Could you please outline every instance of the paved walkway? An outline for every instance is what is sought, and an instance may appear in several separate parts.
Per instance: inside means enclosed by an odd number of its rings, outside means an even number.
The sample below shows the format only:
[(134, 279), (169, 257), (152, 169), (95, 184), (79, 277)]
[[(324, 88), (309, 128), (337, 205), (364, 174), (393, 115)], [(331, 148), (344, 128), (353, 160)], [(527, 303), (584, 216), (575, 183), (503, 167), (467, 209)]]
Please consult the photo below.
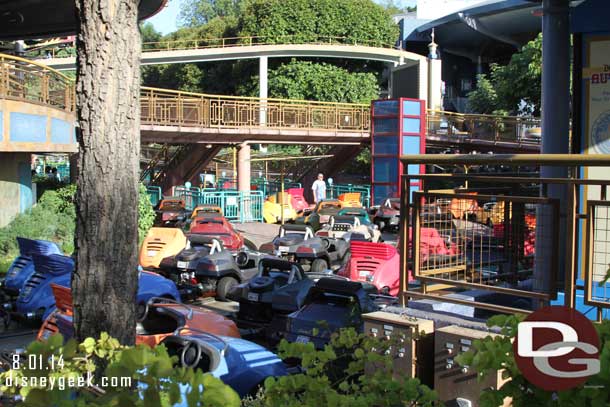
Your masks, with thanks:
[(264, 243), (270, 242), (274, 237), (278, 235), (280, 224), (254, 223), (234, 223), (233, 225), (236, 230), (244, 234), (244, 237), (248, 239), (254, 243), (258, 247)]

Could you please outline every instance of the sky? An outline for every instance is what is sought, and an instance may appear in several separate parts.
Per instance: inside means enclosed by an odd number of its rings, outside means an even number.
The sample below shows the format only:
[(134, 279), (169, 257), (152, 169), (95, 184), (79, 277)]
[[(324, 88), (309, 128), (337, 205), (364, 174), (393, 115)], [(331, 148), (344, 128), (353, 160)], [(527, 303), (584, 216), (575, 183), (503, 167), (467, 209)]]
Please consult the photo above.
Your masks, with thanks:
[[(165, 35), (176, 30), (177, 26), (176, 25), (181, 3), (186, 0), (168, 0), (168, 3), (166, 7), (156, 15), (149, 19), (147, 21), (152, 23), (156, 30)], [(395, 2), (400, 4), (404, 7), (416, 5), (416, 0), (400, 0)]]

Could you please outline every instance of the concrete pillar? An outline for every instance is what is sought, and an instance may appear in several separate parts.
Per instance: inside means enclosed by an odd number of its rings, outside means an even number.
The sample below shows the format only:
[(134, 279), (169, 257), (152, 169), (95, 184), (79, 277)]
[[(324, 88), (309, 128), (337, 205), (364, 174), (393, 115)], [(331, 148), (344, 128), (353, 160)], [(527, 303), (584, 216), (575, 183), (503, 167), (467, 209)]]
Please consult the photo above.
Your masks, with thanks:
[(32, 189), (31, 160), (31, 153), (6, 153), (4, 152), (0, 154), (0, 181), (0, 227), (4, 227), (20, 213), (24, 212), (31, 207), (35, 199)]
[[(570, 43), (569, 20), (569, 0), (544, 0), (542, 26), (543, 37), (542, 52), (542, 140), (541, 153), (546, 154), (570, 153), (569, 138), (570, 90)], [(537, 243), (536, 252), (536, 258), (535, 283), (538, 289), (548, 290), (550, 286), (550, 269), (544, 265), (550, 265), (549, 257), (557, 254), (551, 252), (550, 248), (540, 247)], [(566, 253), (566, 203), (567, 193), (566, 188), (560, 185), (549, 185), (548, 190), (549, 197), (561, 199), (559, 232), (559, 253)], [(541, 167), (541, 178), (560, 178), (567, 177), (568, 173), (567, 168), (557, 167)], [(543, 216), (539, 211), (537, 230), (537, 242), (542, 242), (542, 233), (554, 226), (548, 216)], [(561, 281), (566, 271), (565, 256), (558, 256), (558, 276)], [(566, 292), (566, 297), (572, 294)], [(548, 231), (545, 236), (548, 240)]]
[[(262, 100), (268, 98), (268, 56), (261, 56), (259, 59), (259, 96)], [(266, 107), (265, 103), (261, 100), (261, 107), (259, 121), (260, 119), (260, 125), (262, 126), (266, 125)]]
[(239, 146), (238, 155), (237, 175), (238, 189), (240, 191), (250, 191), (251, 171), (251, 166), (250, 155), (251, 151), (250, 146), (246, 143), (244, 143)]

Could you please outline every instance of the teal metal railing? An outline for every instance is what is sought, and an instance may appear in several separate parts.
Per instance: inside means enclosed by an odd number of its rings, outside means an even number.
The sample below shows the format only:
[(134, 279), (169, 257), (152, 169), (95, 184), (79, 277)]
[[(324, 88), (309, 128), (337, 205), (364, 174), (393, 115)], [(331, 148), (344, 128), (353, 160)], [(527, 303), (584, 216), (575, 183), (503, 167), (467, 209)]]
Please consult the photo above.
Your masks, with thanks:
[(162, 198), (162, 192), (161, 187), (155, 186), (147, 186), (146, 191), (153, 206), (156, 206)]
[[(264, 198), (262, 191), (255, 191), (243, 192), (232, 190), (219, 190), (207, 188), (202, 189), (195, 187), (187, 188), (183, 186), (177, 186), (173, 188), (173, 196), (184, 200), (186, 209), (192, 210), (199, 205), (214, 205), (221, 208), (224, 215), (228, 220), (241, 223), (248, 222), (263, 222), (263, 217), (262, 209)], [(152, 188), (158, 188), (160, 194), (160, 187), (150, 187), (152, 192)]]
[(366, 185), (340, 184), (334, 184), (328, 187), (327, 197), (336, 199), (340, 194), (347, 193), (356, 192), (361, 194), (361, 202), (363, 206), (368, 207), (370, 206), (371, 198), (371, 190), (370, 186)]
[[(277, 180), (267, 180), (263, 178), (255, 178), (251, 180), (251, 184), (257, 191), (261, 191), (264, 196), (269, 196), (281, 191), (281, 182)], [(302, 188), (302, 184), (297, 182), (285, 181), (284, 184), (284, 189), (295, 188)]]

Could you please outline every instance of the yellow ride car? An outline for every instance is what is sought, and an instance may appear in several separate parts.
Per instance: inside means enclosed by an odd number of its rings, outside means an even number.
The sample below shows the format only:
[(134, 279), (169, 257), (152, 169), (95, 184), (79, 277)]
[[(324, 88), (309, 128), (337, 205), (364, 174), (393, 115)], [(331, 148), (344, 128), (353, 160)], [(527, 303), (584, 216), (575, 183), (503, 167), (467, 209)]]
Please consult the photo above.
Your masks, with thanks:
[(284, 192), (283, 195), (283, 204), (280, 204), (281, 200), (281, 192), (276, 193), (276, 194), (269, 196), (263, 204), (263, 217), (266, 223), (276, 223), (281, 221), (283, 211), (283, 218), (284, 222), (293, 221), (298, 217), (296, 210), (291, 206), (291, 194)]

